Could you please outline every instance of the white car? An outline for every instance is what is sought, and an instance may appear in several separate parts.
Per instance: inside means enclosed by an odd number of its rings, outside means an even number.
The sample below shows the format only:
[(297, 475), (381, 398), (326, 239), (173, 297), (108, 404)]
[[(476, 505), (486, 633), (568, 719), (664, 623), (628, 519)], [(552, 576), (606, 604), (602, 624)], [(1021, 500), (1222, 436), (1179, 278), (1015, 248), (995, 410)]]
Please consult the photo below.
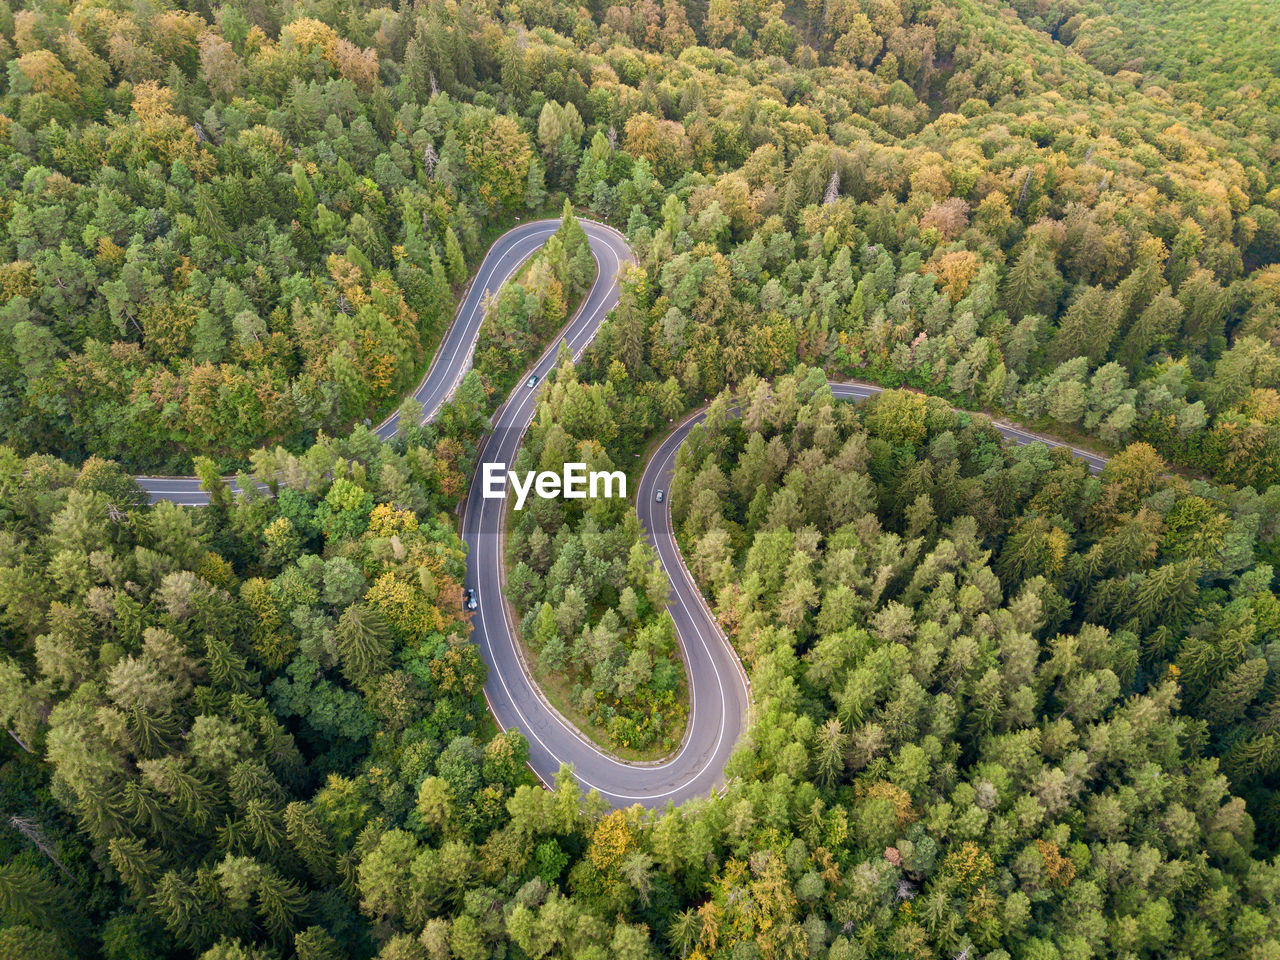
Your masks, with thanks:
[(530, 376), (526, 382), (526, 386), (529, 390), (535, 388), (539, 382), (539, 377), (535, 374)]
[(656, 491), (655, 500), (656, 502), (661, 503), (664, 501), (664, 492), (661, 488)]

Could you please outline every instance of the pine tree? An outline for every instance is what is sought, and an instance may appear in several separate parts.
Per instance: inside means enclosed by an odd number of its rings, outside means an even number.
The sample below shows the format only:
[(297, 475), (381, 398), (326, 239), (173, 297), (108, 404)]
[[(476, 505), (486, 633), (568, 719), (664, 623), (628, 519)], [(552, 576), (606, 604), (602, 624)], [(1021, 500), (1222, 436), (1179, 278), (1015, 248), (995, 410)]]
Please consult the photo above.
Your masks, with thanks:
[(184, 760), (174, 757), (167, 757), (152, 761), (145, 761), (139, 765), (145, 777), (170, 799), (186, 823), (201, 830), (208, 826), (214, 801), (212, 788), (184, 765)]
[(196, 890), (188, 878), (176, 871), (168, 871), (160, 880), (150, 898), (155, 913), (173, 935), (181, 942), (190, 946), (198, 941), (198, 926), (197, 919), (200, 907)]
[(118, 784), (93, 780), (75, 780), (76, 790), (79, 800), (78, 807), (87, 830), (97, 839), (104, 842), (110, 837), (125, 832), (125, 810)]
[(390, 653), (387, 625), (381, 615), (367, 604), (353, 604), (344, 610), (337, 627), (338, 652), (342, 662), (344, 673), (354, 682), (361, 682), (382, 669)]
[(825, 786), (829, 788), (833, 786), (844, 769), (848, 737), (842, 730), (839, 718), (831, 717), (819, 731), (817, 761), (819, 774)]
[(292, 930), (296, 920), (306, 910), (308, 899), (306, 893), (296, 883), (286, 880), (274, 867), (264, 866), (257, 882), (257, 894), (260, 914), (268, 930), (278, 939), (285, 939)]
[(1087, 287), (1066, 311), (1056, 337), (1053, 351), (1059, 363), (1077, 356), (1085, 356), (1094, 364), (1106, 356), (1120, 321), (1120, 305), (1117, 298), (1101, 287)]
[(1182, 304), (1172, 296), (1167, 288), (1145, 307), (1130, 327), (1119, 352), (1119, 357), (1131, 371), (1139, 372), (1148, 355), (1155, 349), (1172, 341), (1180, 329), (1183, 309)]
[(541, 161), (534, 157), (530, 162), (525, 195), (526, 207), (533, 212), (540, 209), (545, 201), (547, 195), (544, 171)]
[(1011, 315), (1016, 318), (1035, 313), (1053, 314), (1061, 281), (1061, 277), (1051, 255), (1045, 251), (1035, 242), (1027, 244), (1006, 277), (1004, 289), (1004, 302)]
[(1244, 716), (1253, 701), (1262, 690), (1267, 678), (1269, 668), (1266, 660), (1259, 658), (1251, 658), (1237, 665), (1207, 693), (1199, 713), (1213, 726), (1224, 726)]
[(330, 883), (335, 874), (336, 864), (333, 847), (320, 822), (314, 808), (307, 804), (295, 801), (288, 804), (284, 815), (286, 835), (290, 844), (315, 879), (322, 883)]
[(159, 873), (161, 858), (157, 851), (149, 850), (143, 841), (135, 838), (119, 837), (113, 839), (107, 844), (112, 865), (136, 895), (145, 896), (149, 893), (155, 880)]
[(669, 931), (669, 936), (672, 943), (678, 946), (682, 960), (687, 957), (691, 948), (698, 943), (701, 934), (702, 920), (697, 911), (692, 908), (687, 908), (676, 915), (672, 921)]
[(294, 941), (294, 949), (298, 960), (344, 960), (344, 955), (339, 944), (323, 927), (311, 926), (295, 934)]
[(580, 293), (590, 288), (595, 279), (597, 268), (595, 259), (588, 243), (581, 243), (570, 260), (569, 271), (575, 290)]
[(210, 678), (217, 686), (233, 692), (248, 693), (256, 682), (256, 674), (248, 669), (245, 658), (233, 652), (229, 644), (212, 636), (205, 636), (205, 660)]
[(201, 487), (210, 497), (208, 508), (214, 519), (217, 520), (225, 517), (230, 508), (232, 500), (232, 491), (213, 460), (207, 457), (198, 456), (193, 459), (195, 471), (201, 482)]
[(449, 282), (455, 285), (462, 283), (466, 277), (466, 265), (462, 250), (457, 237), (452, 227), (447, 227), (445, 237), (445, 259)]
[(193, 193), (193, 204), (196, 221), (204, 234), (224, 253), (230, 251), (232, 244), (232, 234), (224, 218), (222, 210), (210, 187), (205, 184), (197, 184)]
[(420, 318), (433, 335), (443, 329), (451, 314), (452, 298), (447, 272), (437, 252), (432, 250), (429, 262), (428, 278), (424, 293), (424, 316)]
[(280, 811), (263, 799), (254, 798), (244, 805), (243, 820), (255, 849), (265, 854), (273, 854), (280, 846), (284, 839), (284, 828), (280, 821)]
[(433, 95), (434, 80), (432, 52), (433, 42), (428, 21), (419, 19), (414, 34), (405, 49), (402, 73), (402, 81), (410, 91), (410, 99), (418, 103), (428, 103)]
[(501, 56), (500, 74), (502, 90), (510, 96), (517, 112), (523, 112), (525, 100), (529, 92), (529, 76), (525, 65), (524, 42), (523, 36), (519, 34), (504, 44)]
[(1226, 751), (1222, 760), (1224, 772), (1238, 785), (1254, 777), (1270, 776), (1280, 770), (1280, 737), (1272, 733), (1265, 733), (1239, 741)]
[(315, 194), (302, 164), (295, 162), (292, 166), (292, 172), (297, 200), (297, 211), (300, 222), (309, 227), (313, 222), (315, 217), (316, 198)]
[(42, 926), (56, 926), (58, 922), (58, 912), (63, 906), (57, 887), (50, 881), (43, 871), (16, 861), (0, 865), (0, 917), (7, 923), (24, 923)]

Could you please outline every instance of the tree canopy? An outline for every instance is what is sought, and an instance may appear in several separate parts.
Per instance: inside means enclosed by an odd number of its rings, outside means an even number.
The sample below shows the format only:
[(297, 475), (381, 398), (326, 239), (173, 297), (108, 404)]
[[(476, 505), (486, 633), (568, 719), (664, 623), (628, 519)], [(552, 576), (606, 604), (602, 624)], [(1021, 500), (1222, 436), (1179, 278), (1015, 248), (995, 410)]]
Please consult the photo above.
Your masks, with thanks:
[[(112, 960), (631, 960), (1241, 958), (1280, 957), (1280, 599), (1280, 97), (1275, 6), (1262, 0), (837, 0), (592, 3), (432, 0), (392, 5), (324, 0), (17, 0), (0, 6), (0, 722), (0, 957)], [(563, 769), (550, 787), (535, 782), (521, 734), (493, 728), (462, 596), (466, 552), (456, 521), (490, 411), (573, 312), (597, 273), (580, 218), (622, 229), (635, 251), (615, 309), (577, 364), (562, 355), (515, 468), (555, 470), (569, 460), (635, 474), (671, 421), (706, 403), (707, 419), (681, 448), (668, 501), (688, 566), (751, 675), (752, 721), (718, 794), (664, 810), (610, 810)], [(535, 672), (559, 707), (607, 749), (649, 759), (678, 746), (690, 711), (662, 570), (624, 501), (534, 502), (509, 524), (507, 591)], [(531, 216), (562, 217), (559, 233), (488, 303), (473, 368), (430, 426), (405, 394), (420, 378), (474, 266), (496, 234)], [(1112, 455), (1100, 476), (1065, 450), (1004, 446), (987, 415), (1011, 417)], [(199, 473), (211, 497), (201, 510), (148, 502), (131, 472)], [(862, 406), (835, 401), (827, 379), (866, 379), (892, 389)], [(365, 425), (400, 407), (400, 435), (384, 443)]]

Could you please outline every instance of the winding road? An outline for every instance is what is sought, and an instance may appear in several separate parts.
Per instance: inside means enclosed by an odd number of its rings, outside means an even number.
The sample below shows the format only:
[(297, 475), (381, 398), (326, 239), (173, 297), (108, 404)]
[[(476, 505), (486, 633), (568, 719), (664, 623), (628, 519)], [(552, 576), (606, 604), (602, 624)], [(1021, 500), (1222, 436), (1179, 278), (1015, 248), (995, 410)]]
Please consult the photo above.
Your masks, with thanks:
[[(749, 722), (751, 696), (748, 677), (684, 564), (672, 530), (668, 502), (657, 503), (656, 490), (669, 488), (676, 454), (691, 430), (705, 418), (706, 408), (689, 415), (659, 444), (642, 473), (636, 496), (637, 513), (669, 579), (671, 615), (687, 670), (690, 710), (685, 738), (677, 753), (659, 763), (627, 763), (600, 750), (552, 707), (526, 669), (515, 633), (512, 613), (503, 597), (506, 500), (483, 498), (478, 475), (471, 485), (463, 513), (462, 537), (468, 546), (467, 585), (477, 590), (478, 608), (473, 618), (473, 636), (489, 669), (484, 694), (500, 728), (518, 728), (529, 742), (531, 768), (546, 783), (551, 783), (562, 763), (570, 763), (582, 787), (597, 790), (611, 805), (658, 807), (711, 793), (722, 784), (724, 767)], [(422, 404), (424, 420), (430, 420), (453, 392), (468, 369), (485, 312), (484, 304), (559, 227), (558, 219), (525, 223), (500, 236), (488, 251), (414, 397)], [(580, 219), (597, 263), (597, 279), (570, 322), (528, 371), (544, 382), (562, 342), (579, 358), (619, 298), (618, 276), (632, 254), (622, 234), (602, 224)], [(511, 464), (535, 411), (538, 390), (527, 388), (524, 377), (495, 414), (477, 461)], [(209, 502), (198, 478), (143, 476), (136, 479), (151, 498), (194, 506)], [(993, 424), (1008, 441), (1068, 447), (1098, 473), (1107, 459), (1006, 423)], [(836, 398), (858, 400), (880, 393), (881, 387), (858, 382), (831, 383)], [(399, 424), (398, 412), (378, 425), (375, 432), (386, 440), (396, 435)]]

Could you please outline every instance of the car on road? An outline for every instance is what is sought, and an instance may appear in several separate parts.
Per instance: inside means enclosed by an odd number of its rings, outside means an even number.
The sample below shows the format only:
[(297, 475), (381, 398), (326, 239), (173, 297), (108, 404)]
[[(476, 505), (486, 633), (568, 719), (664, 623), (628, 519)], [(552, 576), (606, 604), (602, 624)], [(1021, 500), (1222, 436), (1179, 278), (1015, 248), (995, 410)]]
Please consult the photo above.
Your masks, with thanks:
[(474, 611), (478, 608), (478, 601), (475, 589), (469, 588), (464, 591), (464, 605), (467, 610)]
[(661, 488), (656, 491), (655, 500), (656, 502), (661, 503), (664, 501), (664, 492)]
[(526, 386), (528, 389), (532, 389), (538, 385), (539, 379), (538, 375), (535, 374), (530, 376), (526, 382)]

